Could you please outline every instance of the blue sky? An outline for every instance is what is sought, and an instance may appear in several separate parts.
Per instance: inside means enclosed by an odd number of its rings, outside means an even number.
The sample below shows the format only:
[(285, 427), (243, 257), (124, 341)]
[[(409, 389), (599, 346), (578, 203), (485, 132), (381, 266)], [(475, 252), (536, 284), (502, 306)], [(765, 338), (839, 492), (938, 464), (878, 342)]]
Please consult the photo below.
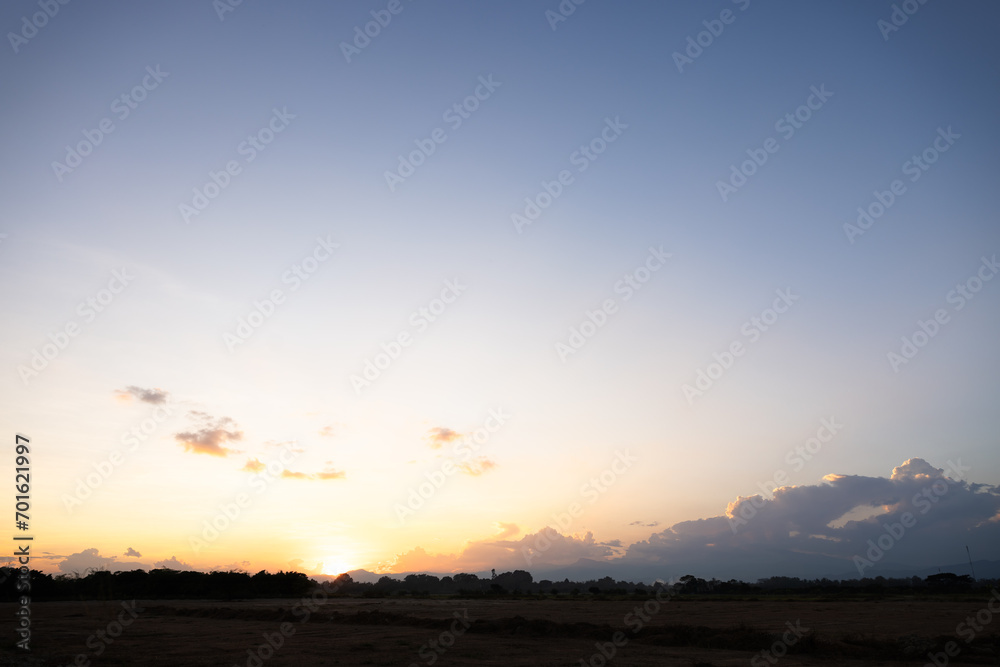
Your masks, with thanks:
[[(246, 1), (222, 15), (209, 0), (169, 4), (69, 3), (43, 21), (39, 3), (17, 1), (0, 10), (9, 49), (0, 61), (4, 85), (2, 263), (4, 429), (40, 440), (34, 501), (39, 536), (49, 540), (51, 570), (89, 548), (109, 559), (133, 546), (151, 563), (174, 558), (193, 567), (369, 567), (428, 563), (491, 569), (468, 555), (481, 545), (537, 536), (621, 450), (641, 461), (563, 532), (578, 548), (559, 557), (628, 558), (627, 547), (688, 520), (715, 518), (786, 468), (789, 488), (819, 488), (827, 474), (886, 479), (909, 458), (940, 469), (961, 458), (972, 481), (992, 486), (1000, 477), (996, 446), (998, 285), (987, 280), (971, 300), (948, 298), (956, 286), (989, 274), (1000, 240), (995, 217), (999, 53), (991, 34), (999, 12), (990, 2), (925, 3), (892, 32), (893, 2), (586, 3), (553, 25), (559, 3), (400, 2), (344, 3)], [(206, 550), (194, 551), (190, 539), (275, 451), (294, 440), (297, 457), (285, 476)], [(499, 407), (511, 415), (474, 457), (401, 526), (397, 506)], [(133, 428), (165, 404), (177, 409), (77, 508), (64, 500)], [(785, 457), (833, 416), (844, 428), (798, 471)], [(998, 543), (990, 505), (971, 504), (967, 538), (994, 554)], [(232, 351), (225, 339), (276, 289), (282, 294), (271, 315)], [(400, 334), (411, 340), (368, 387), (351, 381)], [(946, 320), (906, 364), (889, 359), (940, 309)], [(36, 376), (22, 370), (70, 322), (80, 331)], [(573, 355), (558, 350), (610, 298), (615, 310)], [(744, 350), (704, 393), (685, 392), (736, 341)], [(848, 226), (897, 180), (898, 195), (869, 229), (851, 233)], [(669, 255), (629, 299), (615, 285), (645, 265), (652, 248)], [(561, 193), (527, 226), (511, 221), (565, 171)], [(131, 279), (91, 321), (78, 304), (101, 294), (123, 268)], [(429, 141), (435, 148), (403, 182), (388, 187), (386, 173)], [(225, 184), (196, 216), (182, 211), (229, 163)], [(753, 154), (763, 163), (725, 198), (718, 187)], [(53, 166), (90, 135), (101, 139), (71, 172)], [(374, 17), (392, 18), (347, 59), (344, 48)], [(778, 290), (795, 296), (785, 313), (750, 337), (777, 298)], [(296, 289), (287, 277), (296, 265), (316, 268)], [(935, 161), (917, 174), (907, 163), (926, 152)], [(437, 301), (450, 282), (461, 286), (451, 302)], [(521, 557), (505, 546), (495, 562)], [(855, 528), (878, 530), (878, 515)], [(782, 118), (799, 112), (793, 133)], [(438, 442), (432, 428), (457, 434)]]

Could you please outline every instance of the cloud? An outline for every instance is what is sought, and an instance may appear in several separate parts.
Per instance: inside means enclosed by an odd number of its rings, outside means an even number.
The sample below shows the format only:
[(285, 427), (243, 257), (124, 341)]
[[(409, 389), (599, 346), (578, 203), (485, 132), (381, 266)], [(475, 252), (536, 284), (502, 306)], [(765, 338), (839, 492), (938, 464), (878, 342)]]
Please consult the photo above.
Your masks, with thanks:
[(520, 528), (514, 523), (497, 522), (497, 526), (501, 529), (501, 533), (494, 538), (497, 539), (506, 539), (515, 536), (520, 532)]
[(97, 548), (88, 548), (80, 552), (69, 555), (62, 561), (58, 563), (58, 569), (62, 572), (69, 574), (77, 574), (82, 577), (93, 571), (104, 570), (110, 569), (112, 565), (116, 564), (116, 557), (101, 557)]
[[(733, 572), (737, 564), (757, 576), (780, 574), (802, 577), (789, 569), (796, 567), (816, 573), (848, 576), (858, 570), (856, 556), (868, 560), (867, 551), (882, 538), (885, 564), (910, 564), (913, 568), (964, 560), (964, 543), (975, 542), (984, 550), (1000, 549), (1000, 527), (989, 522), (1000, 510), (1000, 488), (965, 482), (968, 470), (958, 462), (947, 471), (932, 466), (922, 459), (912, 458), (894, 469), (888, 478), (835, 474), (826, 476), (820, 484), (777, 488), (770, 499), (757, 495), (735, 498), (723, 515), (676, 524), (628, 547), (623, 561), (632, 564), (698, 564), (703, 571)], [(896, 534), (906, 518), (910, 524), (899, 537), (885, 538), (889, 526)]]
[(266, 468), (266, 465), (257, 458), (253, 458), (247, 460), (246, 464), (240, 470), (244, 472), (258, 473), (262, 471)]
[(292, 447), (298, 442), (295, 440), (280, 441), (270, 440), (264, 443), (265, 448), (271, 449), (272, 448), (282, 448), (295, 453), (303, 453), (305, 450), (299, 447)]
[(506, 539), (520, 532), (515, 524), (500, 523), (501, 535), (489, 539), (468, 542), (459, 554), (431, 554), (420, 546), (396, 556), (391, 567), (393, 572), (433, 571), (440, 572), (470, 572), (483, 571), (495, 568), (499, 571), (522, 569), (530, 571), (539, 567), (574, 564), (581, 559), (607, 559), (615, 554), (611, 547), (596, 542), (591, 531), (582, 536), (561, 534), (553, 528), (547, 527), (535, 533), (527, 534), (517, 540)]
[(162, 404), (166, 402), (168, 393), (158, 388), (154, 389), (145, 389), (135, 386), (129, 386), (122, 390), (116, 390), (115, 395), (118, 400), (125, 402), (129, 402), (134, 398), (144, 402), (155, 404)]
[(462, 437), (461, 434), (451, 429), (443, 427), (436, 427), (431, 429), (425, 437), (428, 441), (429, 446), (434, 449), (440, 449), (443, 445)]
[(201, 423), (201, 428), (196, 431), (180, 432), (173, 437), (184, 446), (185, 451), (201, 454), (223, 457), (238, 453), (240, 451), (222, 446), (225, 444), (242, 440), (243, 433), (229, 426), (235, 427), (235, 421), (228, 417), (215, 418), (203, 412), (190, 410), (189, 414)]
[(213, 566), (210, 571), (221, 572), (247, 572), (251, 564), (249, 560), (242, 560), (244, 561), (234, 562), (229, 564)]
[(472, 476), (478, 476), (495, 468), (497, 464), (492, 460), (481, 456), (469, 461), (461, 462), (456, 465), (458, 471), (464, 474)]
[(127, 557), (140, 558), (142, 554), (138, 552), (131, 547), (128, 547), (127, 551), (123, 554)]
[[(967, 482), (969, 469), (957, 462), (942, 470), (922, 459), (909, 459), (885, 477), (833, 474), (816, 484), (782, 487), (769, 496), (737, 497), (721, 515), (676, 523), (628, 546), (615, 539), (597, 541), (592, 534), (564, 535), (550, 526), (518, 538), (515, 524), (498, 523), (499, 535), (467, 543), (458, 553), (433, 554), (418, 546), (395, 557), (391, 571), (474, 572), (517, 569), (556, 573), (583, 560), (584, 571), (593, 571), (591, 561), (622, 578), (650, 581), (690, 574), (701, 577), (740, 578), (749, 581), (773, 575), (821, 577), (893, 576), (893, 569), (921, 569), (965, 561), (964, 544), (974, 544), (981, 554), (1000, 550), (1000, 487)], [(868, 551), (881, 540), (888, 548), (859, 574), (857, 557), (868, 560)]]
[(652, 527), (657, 527), (660, 523), (657, 521), (646, 523), (638, 520), (629, 523), (628, 526)]
[(346, 472), (342, 471), (338, 471), (328, 466), (324, 471), (315, 474), (316, 479), (324, 480), (335, 479), (341, 479), (346, 477)]
[(318, 431), (319, 435), (326, 437), (333, 437), (338, 434), (342, 429), (341, 424), (334, 424), (325, 426)]
[(296, 558), (291, 560), (287, 563), (289, 571), (300, 572), (310, 575), (317, 575), (322, 574), (323, 564), (322, 562), (318, 562), (312, 567), (306, 566), (306, 561), (300, 558)]
[(170, 569), (174, 570), (191, 571), (195, 569), (192, 566), (177, 559), (175, 555), (169, 559), (163, 560), (154, 563), (154, 567), (158, 569)]
[(338, 471), (328, 466), (322, 472), (314, 473), (295, 472), (286, 469), (281, 472), (281, 477), (292, 479), (319, 480), (326, 480), (341, 479), (346, 477), (346, 473), (342, 471)]

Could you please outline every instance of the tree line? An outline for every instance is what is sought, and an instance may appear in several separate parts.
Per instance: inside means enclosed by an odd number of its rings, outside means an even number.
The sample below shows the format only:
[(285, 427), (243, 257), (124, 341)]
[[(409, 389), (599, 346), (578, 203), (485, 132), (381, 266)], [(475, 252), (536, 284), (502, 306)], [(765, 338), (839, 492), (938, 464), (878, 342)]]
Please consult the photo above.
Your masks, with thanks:
[[(1000, 583), (947, 573), (936, 574), (925, 578), (868, 578), (852, 580), (804, 579), (793, 577), (769, 577), (752, 584), (734, 579), (723, 581), (686, 575), (672, 582), (636, 583), (607, 577), (583, 581), (535, 579), (528, 571), (518, 570), (482, 577), (475, 574), (462, 573), (440, 577), (428, 574), (410, 574), (400, 578), (383, 576), (375, 582), (356, 582), (348, 573), (321, 583), (300, 572), (267, 572), (219, 571), (205, 572), (164, 569), (142, 570), (127, 571), (91, 571), (83, 576), (73, 574), (51, 575), (32, 569), (30, 597), (35, 600), (120, 599), (212, 599), (293, 598), (306, 596), (320, 587), (329, 595), (364, 597), (413, 596), (453, 596), (476, 597), (496, 596), (609, 597), (633, 596), (646, 597), (665, 590), (673, 596), (760, 596), (785, 594), (872, 595), (917, 592), (924, 594), (961, 592)], [(15, 601), (20, 593), (16, 589), (16, 569), (0, 567), (0, 600)]]

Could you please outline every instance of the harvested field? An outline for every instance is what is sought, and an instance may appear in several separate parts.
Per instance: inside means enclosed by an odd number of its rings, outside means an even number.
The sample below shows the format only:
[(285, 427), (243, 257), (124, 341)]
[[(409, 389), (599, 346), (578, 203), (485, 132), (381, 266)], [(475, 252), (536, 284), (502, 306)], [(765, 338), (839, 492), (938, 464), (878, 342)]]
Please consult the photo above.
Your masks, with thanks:
[[(121, 602), (34, 602), (31, 659), (16, 654), (8, 643), (0, 657), (2, 665), (295, 665), (554, 665), (713, 666), (772, 664), (760, 651), (774, 648), (772, 656), (780, 665), (925, 665), (930, 652), (943, 651), (948, 640), (955, 640), (960, 651), (948, 664), (998, 664), (998, 629), (988, 624), (968, 643), (956, 634), (956, 626), (985, 608), (985, 600), (911, 599), (849, 600), (673, 600), (662, 603), (627, 600), (368, 599), (335, 598), (326, 600), (178, 601), (137, 601), (135, 619), (125, 627), (116, 626), (117, 619), (132, 620)], [(599, 646), (612, 657), (605, 664)], [(13, 614), (14, 605), (5, 605), (4, 614)]]

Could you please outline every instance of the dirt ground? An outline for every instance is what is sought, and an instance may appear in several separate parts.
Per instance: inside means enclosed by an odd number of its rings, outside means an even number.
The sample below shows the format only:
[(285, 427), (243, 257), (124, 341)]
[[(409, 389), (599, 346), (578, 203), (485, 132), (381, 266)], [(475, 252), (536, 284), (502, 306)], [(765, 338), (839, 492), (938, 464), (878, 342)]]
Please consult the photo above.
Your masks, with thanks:
[[(349, 665), (440, 665), (649, 666), (723, 667), (733, 665), (924, 665), (952, 639), (959, 652), (957, 656), (937, 655), (946, 664), (1000, 664), (1000, 623), (993, 624), (985, 596), (980, 600), (775, 600), (669, 600), (662, 603), (606, 600), (361, 599), (357, 598), (231, 601), (137, 601), (133, 613), (121, 602), (33, 602), (31, 655), (13, 650), (14, 622), (0, 652), (0, 665), (274, 666)], [(959, 624), (978, 613), (980, 626), (971, 644), (964, 641), (972, 630), (957, 634)], [(14, 604), (4, 604), (0, 616), (13, 620)]]

